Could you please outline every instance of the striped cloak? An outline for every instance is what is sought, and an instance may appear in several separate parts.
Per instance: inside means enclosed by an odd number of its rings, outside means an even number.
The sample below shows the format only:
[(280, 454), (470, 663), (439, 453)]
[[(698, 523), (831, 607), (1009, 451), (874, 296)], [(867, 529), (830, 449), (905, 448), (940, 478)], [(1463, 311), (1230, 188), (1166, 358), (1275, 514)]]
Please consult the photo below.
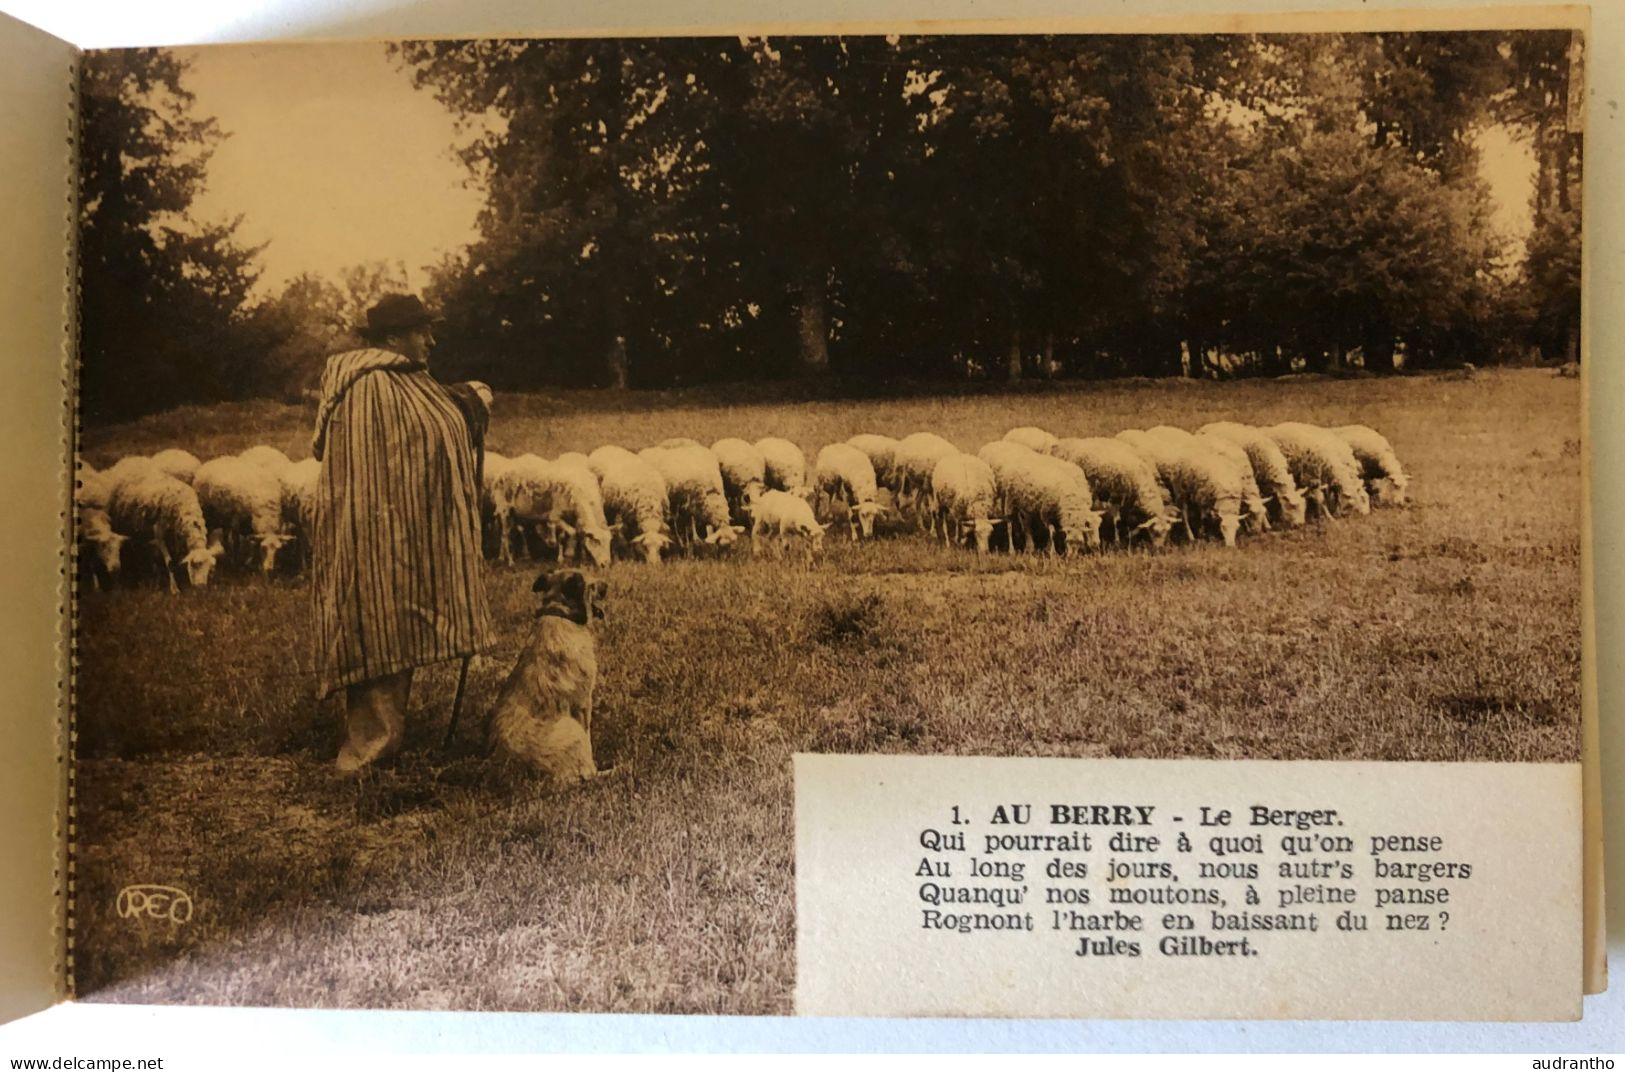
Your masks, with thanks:
[(325, 696), (342, 687), (490, 648), (494, 634), (482, 574), (475, 461), (467, 422), (458, 407), (422, 364), (388, 350), (364, 349), (331, 356), (324, 371), (312, 453), (322, 462), (316, 495), (312, 567), (318, 696)]

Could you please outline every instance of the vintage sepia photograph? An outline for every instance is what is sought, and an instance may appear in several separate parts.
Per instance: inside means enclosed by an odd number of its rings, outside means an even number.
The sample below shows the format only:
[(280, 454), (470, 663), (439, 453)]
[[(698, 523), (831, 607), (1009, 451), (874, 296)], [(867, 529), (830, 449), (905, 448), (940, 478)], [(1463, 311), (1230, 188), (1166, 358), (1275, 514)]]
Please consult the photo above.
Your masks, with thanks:
[(1582, 590), (1581, 208), (1585, 42), (1579, 30), (1497, 30), (1266, 34), (982, 34), (504, 39), (126, 49), (85, 53), (80, 74), (79, 317), (73, 718), (75, 821), (72, 974), (90, 1002), (783, 1015), (796, 1009), (795, 754), (1534, 763), (1580, 761)]

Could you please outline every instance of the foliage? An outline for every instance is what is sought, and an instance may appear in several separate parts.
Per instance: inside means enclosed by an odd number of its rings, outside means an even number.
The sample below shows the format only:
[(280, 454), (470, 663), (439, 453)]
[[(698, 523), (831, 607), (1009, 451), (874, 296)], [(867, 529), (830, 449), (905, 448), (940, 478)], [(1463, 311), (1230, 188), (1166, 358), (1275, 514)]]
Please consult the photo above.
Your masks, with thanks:
[(81, 86), (81, 171), (79, 244), (82, 408), (87, 419), (102, 420), (186, 401), (228, 397), (245, 357), (237, 334), (250, 290), (258, 275), (253, 261), (260, 250), (239, 245), (235, 234), (239, 221), (200, 223), (187, 217), (193, 200), (203, 187), (209, 157), (224, 135), (213, 120), (192, 115), (193, 96), (182, 84), (187, 66), (164, 49), (129, 49), (85, 54)]
[[(1291, 35), (784, 37), (415, 42), (392, 47), (398, 63), (457, 118), (468, 179), (486, 193), (475, 242), (432, 267), (425, 295), (444, 312), (438, 367), (510, 390), (539, 386), (640, 388), (830, 373), (853, 378), (1275, 374), (1359, 363), (1370, 369), (1501, 360), (1533, 345), (1550, 357), (1573, 356), (1578, 344), (1580, 135), (1570, 115), (1580, 40), (1566, 31)], [(233, 242), (234, 224), (199, 226), (187, 214), (221, 130), (192, 113), (179, 62), (148, 50), (92, 57), (87, 66), (84, 228), (86, 400), (90, 416), (239, 394), (296, 394), (377, 293), (405, 285), (403, 268), (369, 264), (330, 281), (307, 276), (249, 307), (253, 252)], [(1476, 146), (1492, 124), (1526, 138), (1537, 158), (1534, 231), (1521, 251), (1498, 237)]]

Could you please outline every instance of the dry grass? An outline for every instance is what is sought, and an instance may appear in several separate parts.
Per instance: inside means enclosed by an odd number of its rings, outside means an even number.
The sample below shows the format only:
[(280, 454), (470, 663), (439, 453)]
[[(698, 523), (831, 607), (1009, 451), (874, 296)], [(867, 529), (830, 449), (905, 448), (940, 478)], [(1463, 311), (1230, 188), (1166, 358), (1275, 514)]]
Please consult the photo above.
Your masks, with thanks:
[[(1061, 561), (961, 554), (904, 534), (859, 547), (835, 538), (812, 569), (744, 556), (612, 567), (596, 727), (598, 757), (621, 771), (573, 793), (552, 793), (494, 773), (466, 742), (448, 756), (437, 751), (456, 674), (450, 666), (419, 673), (408, 751), (397, 767), (353, 783), (330, 774), (338, 714), (310, 696), (306, 590), (299, 581), (231, 580), (175, 598), (148, 589), (87, 594), (81, 617), (79, 985), (94, 1000), (726, 1013), (789, 1013), (794, 975), (790, 755), (797, 751), (1045, 755), (1552, 761), (1578, 758), (1580, 644), (1578, 384), (1537, 372), (1496, 372), (1468, 380), (1425, 378), (1279, 383), (1114, 385), (754, 404), (727, 392), (505, 399), (490, 437), (493, 450), (554, 452), (615, 442), (635, 447), (671, 435), (786, 435), (810, 449), (858, 431), (938, 430), (969, 450), (1019, 423), (1076, 435), (1225, 418), (1369, 423), (1387, 433), (1414, 474), (1412, 508), (1219, 546)], [(171, 413), (87, 436), (92, 461), (179, 443), (205, 456), (264, 441), (304, 455), (309, 413), (297, 407), (257, 404)], [(474, 664), (466, 723), (473, 728), (530, 624), (529, 567), (489, 575), (504, 652)], [(117, 889), (135, 881), (166, 882), (192, 891), (199, 911), (187, 926), (130, 923), (112, 913)]]

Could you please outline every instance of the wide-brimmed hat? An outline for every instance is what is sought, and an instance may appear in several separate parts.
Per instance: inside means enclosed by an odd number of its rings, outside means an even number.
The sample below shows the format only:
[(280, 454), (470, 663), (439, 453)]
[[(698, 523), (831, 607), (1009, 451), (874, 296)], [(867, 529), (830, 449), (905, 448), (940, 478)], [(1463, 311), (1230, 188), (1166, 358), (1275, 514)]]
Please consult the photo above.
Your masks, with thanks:
[(395, 293), (385, 295), (366, 313), (366, 324), (356, 326), (356, 333), (366, 339), (376, 340), (438, 322), (440, 318), (429, 309), (416, 295)]

